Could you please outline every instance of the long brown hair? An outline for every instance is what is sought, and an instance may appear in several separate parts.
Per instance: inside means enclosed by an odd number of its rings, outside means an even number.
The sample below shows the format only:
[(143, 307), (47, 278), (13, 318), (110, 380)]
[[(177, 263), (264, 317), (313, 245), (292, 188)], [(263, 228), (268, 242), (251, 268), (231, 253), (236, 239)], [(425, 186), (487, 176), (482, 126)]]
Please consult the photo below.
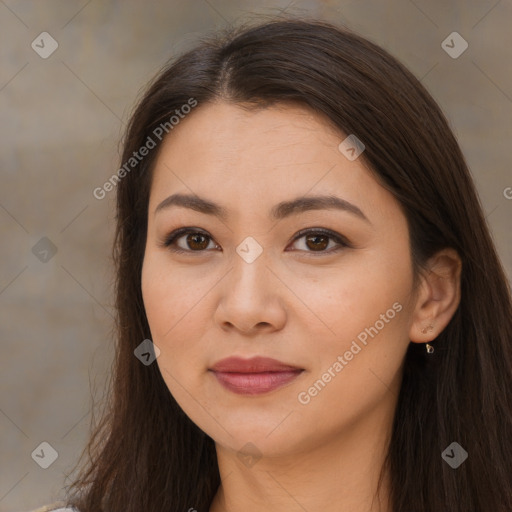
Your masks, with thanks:
[[(135, 348), (151, 335), (141, 294), (141, 271), (146, 240), (147, 214), (152, 171), (160, 145), (154, 131), (193, 98), (199, 106), (218, 99), (259, 108), (285, 101), (298, 102), (327, 117), (343, 134), (355, 134), (367, 146), (360, 159), (401, 204), (409, 225), (411, 252), (417, 277), (429, 257), (442, 248), (453, 247), (462, 258), (461, 303), (446, 329), (434, 340), (435, 355), (425, 355), (423, 345), (410, 343), (404, 362), (404, 373), (385, 467), (390, 473), (391, 508), (395, 512), (510, 512), (512, 508), (512, 304), (509, 285), (493, 244), (465, 159), (442, 111), (418, 80), (398, 61), (380, 47), (350, 30), (317, 20), (287, 18), (243, 28), (204, 39), (194, 48), (165, 66), (148, 87), (133, 114), (126, 133), (122, 163), (126, 163), (152, 137), (157, 146), (117, 182), (117, 224), (113, 254), (116, 266), (117, 344), (107, 404), (97, 425), (93, 418), (93, 434), (82, 456), (89, 455), (79, 475), (70, 487), (68, 503), (83, 512), (207, 511), (220, 483), (214, 442), (186, 416), (167, 389), (157, 364), (143, 365), (134, 355)], [(468, 452), (467, 460), (454, 470), (443, 459), (441, 453), (455, 440)]]

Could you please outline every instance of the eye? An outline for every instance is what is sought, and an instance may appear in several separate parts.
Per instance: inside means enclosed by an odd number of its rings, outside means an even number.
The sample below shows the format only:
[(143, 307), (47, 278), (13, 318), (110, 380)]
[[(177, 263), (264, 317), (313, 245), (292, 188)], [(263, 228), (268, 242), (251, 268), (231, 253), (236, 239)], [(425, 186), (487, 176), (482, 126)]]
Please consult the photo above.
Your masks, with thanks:
[[(179, 253), (202, 252), (210, 246), (209, 241), (212, 241), (211, 237), (201, 230), (194, 228), (181, 228), (174, 231), (167, 236), (161, 245), (168, 248), (174, 252)], [(183, 245), (180, 246), (177, 242), (183, 238), (184, 240)]]
[[(292, 243), (304, 238), (303, 249), (298, 250), (302, 252), (321, 253), (326, 253), (330, 254), (347, 247), (352, 247), (349, 241), (341, 235), (333, 231), (322, 228), (311, 228), (298, 232)], [(213, 241), (210, 235), (197, 228), (180, 228), (170, 233), (159, 246), (165, 247), (176, 253), (195, 253), (203, 252), (208, 249), (213, 249), (210, 245)], [(330, 241), (334, 241), (337, 246), (329, 248)], [(182, 245), (179, 244), (180, 239), (183, 239)], [(213, 248), (219, 247), (215, 242)]]
[[(309, 229), (300, 231), (294, 239), (294, 242), (301, 239), (304, 239), (303, 247), (306, 249), (299, 249), (307, 252), (329, 254), (336, 252), (347, 247), (352, 247), (348, 240), (341, 235), (330, 230), (319, 228)], [(332, 248), (332, 245), (329, 250), (325, 250), (330, 246), (330, 241), (333, 241), (339, 246)]]

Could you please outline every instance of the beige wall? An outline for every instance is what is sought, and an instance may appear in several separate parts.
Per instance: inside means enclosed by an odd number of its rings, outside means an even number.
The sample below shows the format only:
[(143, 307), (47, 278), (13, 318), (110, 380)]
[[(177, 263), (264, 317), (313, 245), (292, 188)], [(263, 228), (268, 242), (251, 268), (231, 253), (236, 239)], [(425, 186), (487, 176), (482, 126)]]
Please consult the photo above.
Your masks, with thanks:
[[(113, 191), (103, 200), (94, 199), (92, 191), (118, 169), (117, 142), (139, 90), (168, 58), (190, 46), (196, 36), (239, 18), (246, 12), (272, 13), (289, 5), (290, 1), (238, 2), (231, 0), (148, 1), (40, 1), (6, 0), (0, 3), (0, 96), (1, 130), (0, 231), (2, 235), (0, 279), (0, 339), (2, 348), (0, 406), (1, 457), (0, 480), (0, 511), (26, 511), (59, 498), (65, 471), (69, 471), (85, 443), (90, 417), (90, 385), (95, 386), (99, 398), (112, 358), (112, 299), (109, 259), (113, 225)], [(512, 87), (510, 29), (512, 18), (512, 4), (507, 1), (323, 1), (296, 1), (287, 11), (309, 13), (335, 22), (340, 21), (381, 45), (404, 62), (423, 82), (447, 114), (472, 170), (500, 254), (510, 277), (512, 268), (510, 225), (512, 199), (505, 199), (504, 190), (512, 185), (510, 146), (512, 110)], [(470, 45), (460, 57), (453, 59), (440, 47), (443, 40), (457, 30)], [(43, 442), (48, 442), (59, 454), (49, 469), (42, 469), (30, 455)], [(35, 37), (45, 30), (58, 42), (58, 49), (44, 60), (30, 47), (34, 38), (41, 53), (51, 50), (51, 40)], [(47, 461), (51, 451), (43, 446)]]

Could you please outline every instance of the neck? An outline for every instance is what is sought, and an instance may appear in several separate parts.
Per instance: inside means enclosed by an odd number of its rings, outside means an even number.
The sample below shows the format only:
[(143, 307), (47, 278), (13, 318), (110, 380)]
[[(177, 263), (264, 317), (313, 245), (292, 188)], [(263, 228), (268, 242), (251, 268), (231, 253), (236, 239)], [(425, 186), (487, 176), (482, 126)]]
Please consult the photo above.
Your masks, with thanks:
[(342, 432), (336, 432), (321, 445), (307, 451), (296, 450), (287, 454), (273, 457), (263, 457), (249, 468), (238, 460), (237, 453), (216, 444), (221, 482), (210, 508), (210, 512), (233, 512), (243, 510), (247, 512), (296, 512), (300, 510), (330, 512), (390, 512), (388, 474), (384, 472), (379, 494), (377, 490), (380, 470), (384, 462), (390, 436), (394, 407), (390, 411), (389, 404), (380, 403), (363, 421), (356, 421)]

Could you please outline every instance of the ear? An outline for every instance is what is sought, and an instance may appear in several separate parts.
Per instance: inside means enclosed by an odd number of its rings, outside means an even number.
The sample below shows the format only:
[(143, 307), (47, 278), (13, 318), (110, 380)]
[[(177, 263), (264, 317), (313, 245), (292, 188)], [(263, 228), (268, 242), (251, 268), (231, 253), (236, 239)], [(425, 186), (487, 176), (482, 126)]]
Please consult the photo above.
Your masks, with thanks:
[(445, 329), (457, 309), (460, 302), (460, 280), (462, 265), (460, 257), (454, 249), (447, 248), (438, 252), (428, 260), (426, 272), (422, 272), (409, 334), (409, 339), (416, 343), (425, 343), (433, 340)]

